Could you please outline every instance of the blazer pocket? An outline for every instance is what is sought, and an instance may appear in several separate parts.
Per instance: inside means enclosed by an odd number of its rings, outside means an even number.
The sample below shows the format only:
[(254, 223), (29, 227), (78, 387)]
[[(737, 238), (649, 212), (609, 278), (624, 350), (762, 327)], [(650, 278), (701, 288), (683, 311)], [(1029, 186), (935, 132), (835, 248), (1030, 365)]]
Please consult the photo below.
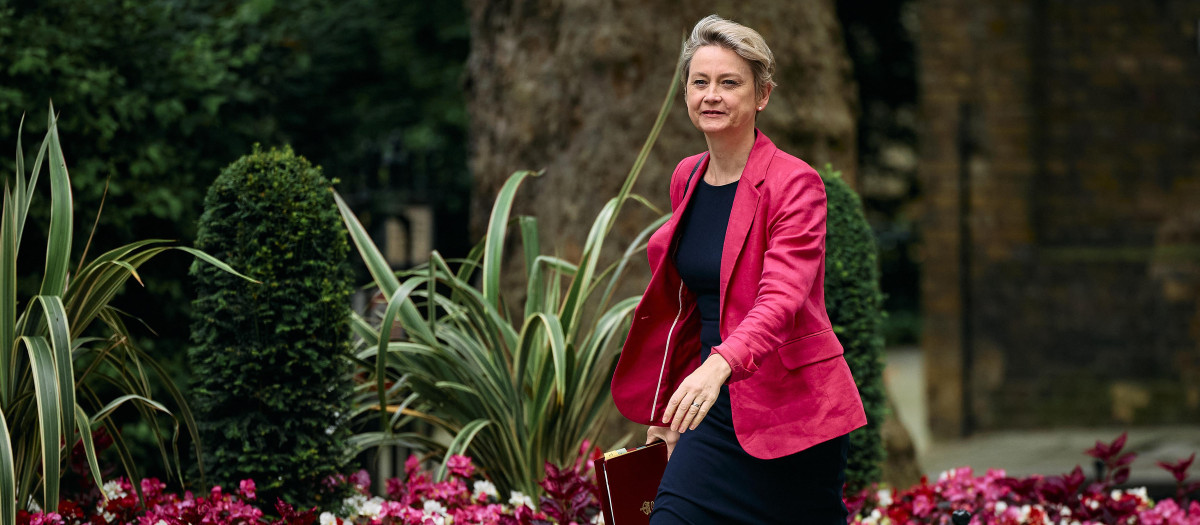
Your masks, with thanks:
[(796, 338), (784, 343), (778, 350), (781, 362), (786, 369), (794, 370), (807, 365), (842, 355), (845, 351), (833, 332), (832, 327), (822, 330)]

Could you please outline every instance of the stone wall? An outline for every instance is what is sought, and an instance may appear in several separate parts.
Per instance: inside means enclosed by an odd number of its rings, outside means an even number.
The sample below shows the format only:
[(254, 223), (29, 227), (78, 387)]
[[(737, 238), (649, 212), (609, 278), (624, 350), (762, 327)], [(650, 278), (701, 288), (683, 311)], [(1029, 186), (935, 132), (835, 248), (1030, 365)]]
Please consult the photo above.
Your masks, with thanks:
[(1152, 424), (1200, 420), (1200, 35), (1200, 2), (1177, 0), (981, 0), (970, 3), (928, 0), (920, 3), (919, 64), (921, 83), (922, 286), (923, 328), (931, 422), (935, 436), (950, 437), (980, 430), (1063, 425)]

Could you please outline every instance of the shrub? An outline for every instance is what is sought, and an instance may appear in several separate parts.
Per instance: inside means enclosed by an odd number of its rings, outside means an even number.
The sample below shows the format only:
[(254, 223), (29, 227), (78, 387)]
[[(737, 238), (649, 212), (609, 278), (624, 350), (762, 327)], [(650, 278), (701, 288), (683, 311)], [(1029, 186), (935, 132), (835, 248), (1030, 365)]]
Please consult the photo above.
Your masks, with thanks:
[(869, 424), (851, 433), (847, 470), (847, 491), (853, 492), (879, 480), (885, 455), (881, 431), (886, 412), (886, 400), (882, 377), (883, 365), (882, 309), (883, 296), (880, 290), (877, 249), (871, 229), (863, 213), (860, 199), (842, 178), (840, 172), (828, 165), (820, 172), (826, 188), (828, 213), (827, 220), (825, 294), (826, 304), (834, 330), (845, 349), (845, 357), (852, 371), (865, 407)]
[(260, 490), (271, 502), (277, 497), (307, 505), (318, 491), (320, 480), (338, 472), (347, 460), (345, 445), (350, 394), (348, 350), (350, 275), (346, 260), (350, 247), (322, 171), (288, 149), (263, 151), (258, 148), (227, 167), (209, 188), (196, 242), (263, 283), (249, 287), (225, 274), (195, 265), (190, 269), (196, 284), (190, 357), (193, 368), (193, 395), (206, 463), (216, 483), (228, 484), (247, 477), (261, 481)]

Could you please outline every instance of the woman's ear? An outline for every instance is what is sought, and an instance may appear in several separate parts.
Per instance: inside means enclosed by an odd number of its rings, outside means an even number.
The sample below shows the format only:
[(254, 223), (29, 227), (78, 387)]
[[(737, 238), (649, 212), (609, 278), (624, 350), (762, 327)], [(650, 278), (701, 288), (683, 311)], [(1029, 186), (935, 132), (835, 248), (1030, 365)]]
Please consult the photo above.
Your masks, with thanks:
[(773, 90), (773, 84), (767, 84), (764, 89), (762, 95), (758, 101), (756, 106), (758, 111), (762, 111), (766, 108), (769, 101), (770, 95)]

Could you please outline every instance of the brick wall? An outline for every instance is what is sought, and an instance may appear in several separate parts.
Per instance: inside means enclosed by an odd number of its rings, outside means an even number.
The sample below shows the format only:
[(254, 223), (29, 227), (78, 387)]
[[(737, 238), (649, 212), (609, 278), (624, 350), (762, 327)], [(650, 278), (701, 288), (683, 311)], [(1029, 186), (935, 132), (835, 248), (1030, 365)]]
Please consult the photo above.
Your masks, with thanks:
[(922, 275), (923, 324), (931, 424), (936, 435), (947, 437), (978, 430), (1084, 424), (1152, 424), (1200, 420), (1200, 45), (1197, 40), (1200, 2), (1177, 0), (980, 0), (968, 3), (945, 0), (927, 0), (920, 3), (919, 60), (921, 84)]

